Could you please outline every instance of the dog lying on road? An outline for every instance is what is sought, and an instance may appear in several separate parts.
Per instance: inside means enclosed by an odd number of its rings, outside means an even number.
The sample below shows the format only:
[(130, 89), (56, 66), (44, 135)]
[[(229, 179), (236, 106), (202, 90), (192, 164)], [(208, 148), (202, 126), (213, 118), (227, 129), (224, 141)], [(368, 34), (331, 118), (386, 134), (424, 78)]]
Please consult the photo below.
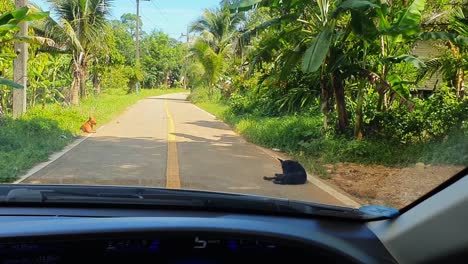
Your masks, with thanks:
[(95, 118), (91, 117), (89, 117), (89, 119), (81, 126), (81, 130), (84, 132), (89, 133), (94, 133), (97, 131), (93, 130), (94, 127), (97, 123)]
[(264, 177), (264, 180), (272, 181), (276, 184), (291, 185), (305, 184), (307, 181), (307, 174), (304, 168), (299, 162), (290, 160), (284, 160), (278, 159), (281, 163), (282, 168), (283, 172), (282, 174), (277, 174), (273, 177)]

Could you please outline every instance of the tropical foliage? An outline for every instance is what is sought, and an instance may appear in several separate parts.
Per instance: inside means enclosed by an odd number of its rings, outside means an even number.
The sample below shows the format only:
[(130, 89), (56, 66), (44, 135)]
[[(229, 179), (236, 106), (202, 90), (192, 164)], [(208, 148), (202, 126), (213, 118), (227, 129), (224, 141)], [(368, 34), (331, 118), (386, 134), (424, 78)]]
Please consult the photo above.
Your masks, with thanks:
[[(413, 1), (378, 0), (223, 0), (217, 8), (206, 10), (192, 23), (187, 43), (182, 43), (159, 31), (148, 32), (140, 31), (140, 61), (136, 61), (135, 48), (137, 16), (125, 13), (119, 20), (109, 20), (112, 0), (50, 0), (53, 17), (33, 6), (16, 10), (10, 0), (0, 0), (0, 116), (9, 115), (12, 108), (12, 89), (23, 88), (13, 82), (13, 61), (16, 56), (13, 46), (16, 41), (27, 41), (29, 45), (27, 104), (29, 108), (67, 107), (80, 103), (81, 98), (110, 94), (134, 93), (139, 84), (142, 88), (186, 86), (192, 89), (192, 101), (222, 105), (233, 124), (240, 124), (240, 130), (252, 132), (252, 138), (265, 145), (274, 146), (273, 142), (282, 142), (279, 147), (291, 149), (300, 153), (317, 153), (329, 146), (334, 149), (335, 144), (322, 143), (340, 141), (340, 145), (351, 152), (368, 153), (361, 148), (378, 150), (382, 147), (371, 148), (369, 141), (393, 147), (397, 150), (421, 144), (454, 142), (451, 137), (468, 139), (468, 100), (466, 96), (466, 84), (468, 64), (468, 6), (465, 0)], [(271, 129), (284, 119), (288, 120), (281, 128), (295, 130), (290, 133), (274, 131), (254, 133), (254, 129), (271, 124)], [(26, 21), (30, 25), (29, 37), (17, 38), (18, 23)], [(431, 49), (417, 52), (422, 43), (431, 43)], [(468, 154), (462, 153), (458, 163), (468, 160)], [(467, 142), (453, 149), (468, 149)], [(266, 141), (266, 133), (273, 139)], [(255, 121), (264, 122), (257, 127)], [(311, 131), (298, 131), (305, 127)]]
[[(322, 120), (321, 137), (362, 141), (385, 140), (389, 145), (398, 147), (447, 139), (452, 132), (468, 135), (468, 103), (465, 90), (468, 52), (468, 6), (466, 1), (445, 1), (429, 2), (424, 0), (402, 1), (358, 0), (233, 0), (222, 2), (219, 9), (206, 11), (192, 27), (198, 34), (191, 47), (194, 63), (201, 65), (192, 69), (205, 73), (205, 83), (198, 84), (192, 97), (195, 102), (208, 101), (227, 104), (230, 120), (249, 119), (256, 117), (281, 117), (287, 120), (289, 115), (297, 115), (309, 118), (316, 117)], [(305, 146), (313, 148), (309, 136), (304, 136), (289, 147), (297, 151)], [(434, 47), (417, 53), (417, 47), (422, 43), (430, 41)], [(227, 52), (216, 58), (218, 45), (229, 48)], [(440, 76), (432, 86), (422, 90), (433, 76)], [(220, 35), (206, 32), (227, 32), (228, 38), (214, 38)], [(225, 93), (226, 80), (229, 80), (229, 93)], [(224, 27), (213, 21), (224, 21)], [(208, 96), (216, 93), (223, 96)]]
[[(183, 63), (186, 49), (183, 44), (163, 33), (155, 31), (150, 34), (140, 31), (140, 49), (142, 56), (140, 65), (135, 60), (135, 43), (136, 15), (124, 14), (120, 20), (109, 20), (109, 14), (112, 3), (110, 0), (49, 0), (53, 17), (33, 5), (16, 10), (10, 0), (0, 0), (0, 72), (0, 115), (9, 114), (12, 108), (12, 88), (19, 89), (23, 87), (13, 82), (13, 61), (16, 56), (13, 46), (16, 41), (25, 41), (29, 43), (27, 95), (27, 108), (32, 108), (39, 104), (44, 108), (51, 104), (79, 104), (80, 98), (106, 93), (134, 92), (136, 83), (140, 83), (143, 88), (154, 88), (164, 84), (169, 87), (178, 86), (183, 72)], [(28, 22), (30, 30), (27, 37), (17, 37), (18, 23), (23, 21)]]

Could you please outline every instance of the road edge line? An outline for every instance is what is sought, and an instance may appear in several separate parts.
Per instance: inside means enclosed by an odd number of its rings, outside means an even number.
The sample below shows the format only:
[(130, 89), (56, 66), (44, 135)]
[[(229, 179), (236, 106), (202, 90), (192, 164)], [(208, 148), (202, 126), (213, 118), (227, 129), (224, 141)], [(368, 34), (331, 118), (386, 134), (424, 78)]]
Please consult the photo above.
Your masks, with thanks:
[[(69, 144), (60, 151), (54, 153), (49, 156), (49, 160), (38, 164), (31, 168), (26, 174), (22, 176), (17, 180), (12, 183), (14, 184), (18, 184), (32, 176), (34, 174), (47, 166), (58, 159), (71, 150), (87, 139), (91, 137), (92, 137), (93, 134), (89, 134), (81, 138), (77, 139), (70, 144)], [(99, 127), (102, 128), (103, 126)]]
[[(78, 145), (90, 137), (91, 137), (95, 134), (89, 134), (85, 136), (74, 141), (66, 146), (62, 150), (53, 153), (49, 156), (49, 160), (37, 164), (27, 171), (24, 175), (20, 176), (18, 180), (15, 181), (11, 184), (18, 184), (30, 177), (34, 174), (47, 166), (58, 159)], [(115, 121), (118, 117), (143, 100), (153, 97), (160, 97), (165, 96), (170, 94), (162, 94), (164, 95), (153, 96), (149, 96), (141, 99), (126, 108), (114, 118), (107, 123), (103, 125), (96, 129), (97, 132), (102, 129), (109, 123)], [(174, 94), (179, 94), (177, 93), (171, 93)]]
[[(195, 104), (187, 100), (189, 102), (197, 108), (203, 112), (204, 112), (213, 118), (224, 123), (223, 121), (214, 115), (198, 106)], [(234, 129), (233, 131), (235, 132)]]
[[(338, 191), (334, 188), (328, 184), (324, 182), (317, 177), (308, 172), (307, 173), (307, 180), (319, 188), (332, 196), (347, 206), (359, 208), (362, 205), (347, 195), (344, 194)], [(268, 155), (276, 160), (278, 158), (285, 159), (283, 158), (286, 158), (276, 154), (273, 154), (270, 150), (254, 144), (254, 145)], [(283, 153), (282, 154), (287, 157), (287, 155)]]
[[(344, 194), (336, 190), (332, 187), (311, 174), (307, 172), (307, 179), (312, 183), (319, 188), (332, 196), (347, 206), (359, 208), (361, 204)], [(234, 133), (240, 137), (245, 140), (243, 136), (237, 133), (233, 128), (217, 117), (193, 103), (192, 103), (195, 107), (211, 116), (213, 118), (229, 126)], [(245, 141), (255, 146), (274, 159), (282, 158), (269, 152), (262, 147), (250, 142)]]

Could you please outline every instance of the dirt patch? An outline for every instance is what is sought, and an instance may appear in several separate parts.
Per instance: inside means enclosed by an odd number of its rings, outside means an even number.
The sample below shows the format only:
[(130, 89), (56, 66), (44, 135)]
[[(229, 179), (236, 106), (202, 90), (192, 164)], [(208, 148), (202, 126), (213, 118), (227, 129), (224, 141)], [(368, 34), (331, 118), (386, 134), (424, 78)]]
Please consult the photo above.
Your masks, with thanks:
[(464, 168), (463, 166), (432, 166), (419, 163), (411, 167), (401, 168), (387, 167), (379, 165), (370, 166), (351, 163), (340, 163), (332, 165), (327, 165), (326, 168), (330, 176), (327, 181), (340, 188), (362, 203), (363, 204), (376, 204), (390, 206), (396, 208), (401, 208), (410, 203), (431, 190)]

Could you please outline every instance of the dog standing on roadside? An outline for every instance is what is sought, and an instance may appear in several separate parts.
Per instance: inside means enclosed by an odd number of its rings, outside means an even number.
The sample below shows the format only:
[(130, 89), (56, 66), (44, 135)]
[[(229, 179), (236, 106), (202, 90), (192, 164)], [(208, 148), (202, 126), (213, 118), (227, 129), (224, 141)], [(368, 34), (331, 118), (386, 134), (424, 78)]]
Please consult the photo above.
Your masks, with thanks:
[(81, 130), (84, 132), (89, 133), (95, 133), (94, 127), (97, 123), (95, 118), (91, 117), (89, 117), (89, 119), (81, 126)]

